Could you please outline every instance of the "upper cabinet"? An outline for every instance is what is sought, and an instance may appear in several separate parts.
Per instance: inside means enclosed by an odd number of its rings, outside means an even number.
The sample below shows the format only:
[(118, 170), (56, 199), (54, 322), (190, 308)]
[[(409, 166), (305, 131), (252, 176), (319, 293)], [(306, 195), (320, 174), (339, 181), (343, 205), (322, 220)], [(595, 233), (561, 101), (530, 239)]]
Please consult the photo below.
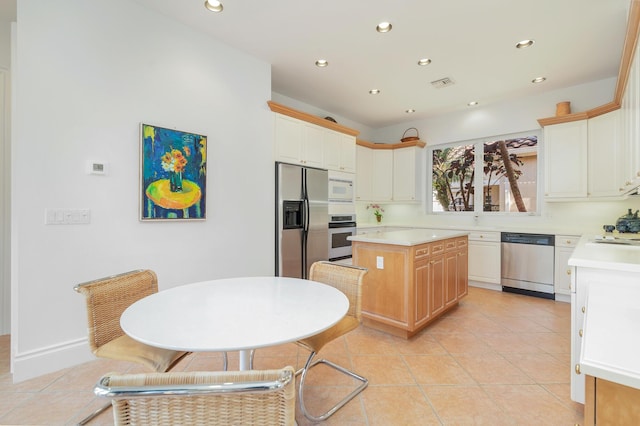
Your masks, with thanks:
[(356, 167), (356, 136), (358, 132), (330, 121), (291, 109), (282, 105), (269, 101), (269, 106), (275, 113), (275, 157), (276, 161), (298, 164), (306, 166), (351, 173), (355, 173)]
[(545, 198), (582, 198), (587, 196), (587, 124), (586, 120), (548, 126), (544, 128), (545, 174)]
[(347, 135), (331, 130), (325, 130), (324, 135), (324, 155), (326, 169), (351, 173), (356, 173), (356, 141), (354, 136)]
[(631, 185), (631, 181), (625, 181), (624, 158), (624, 147), (620, 123), (620, 109), (612, 112), (592, 118), (588, 120), (588, 197), (613, 197), (622, 195), (627, 191), (627, 186)]
[(293, 118), (276, 114), (275, 125), (276, 145), (276, 157), (278, 161), (302, 165), (312, 167), (323, 168), (324, 164), (324, 143), (322, 131), (317, 127)]
[(422, 189), (421, 180), (423, 159), (421, 153), (425, 143), (420, 141), (397, 144), (375, 144), (360, 140), (357, 143), (357, 178), (356, 199), (360, 201), (384, 202), (391, 201), (403, 201), (414, 202), (420, 200)]
[(625, 181), (624, 170), (625, 147), (621, 135), (620, 111), (617, 110), (588, 119), (546, 126), (544, 130), (545, 152), (545, 197), (548, 201), (561, 200), (621, 197), (631, 188), (631, 181)]
[(626, 35), (614, 98), (612, 102), (583, 112), (541, 119), (537, 121), (544, 127), (545, 173), (545, 200), (550, 201), (573, 201), (595, 199), (621, 199), (636, 191), (640, 185), (640, 50), (637, 43), (640, 31), (640, 1), (633, 0), (631, 4)]
[(398, 201), (419, 201), (422, 187), (421, 182), (421, 173), (419, 173), (422, 158), (420, 148), (416, 147), (408, 147), (393, 150), (393, 200)]

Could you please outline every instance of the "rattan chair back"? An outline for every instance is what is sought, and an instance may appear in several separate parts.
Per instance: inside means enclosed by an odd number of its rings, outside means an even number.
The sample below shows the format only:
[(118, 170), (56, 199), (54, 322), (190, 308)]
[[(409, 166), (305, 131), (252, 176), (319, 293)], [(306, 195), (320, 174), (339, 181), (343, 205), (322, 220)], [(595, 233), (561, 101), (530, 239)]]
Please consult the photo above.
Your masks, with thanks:
[(295, 378), (293, 368), (289, 366), (278, 370), (255, 370), (227, 372), (183, 372), (113, 375), (103, 377), (96, 386), (95, 391), (97, 395), (112, 398), (115, 425), (254, 425), (295, 425)]
[(309, 275), (309, 280), (320, 282), (331, 286), (338, 289), (346, 295), (349, 301), (349, 308), (346, 315), (356, 318), (360, 323), (361, 319), (361, 310), (362, 282), (367, 270), (363, 268), (337, 264), (336, 263), (320, 261), (312, 264)]
[(89, 345), (95, 354), (96, 349), (125, 334), (120, 326), (120, 318), (125, 309), (135, 302), (147, 296), (158, 292), (158, 283), (156, 273), (150, 270), (136, 270), (121, 274), (107, 277), (81, 284), (74, 289), (85, 296), (88, 324)]

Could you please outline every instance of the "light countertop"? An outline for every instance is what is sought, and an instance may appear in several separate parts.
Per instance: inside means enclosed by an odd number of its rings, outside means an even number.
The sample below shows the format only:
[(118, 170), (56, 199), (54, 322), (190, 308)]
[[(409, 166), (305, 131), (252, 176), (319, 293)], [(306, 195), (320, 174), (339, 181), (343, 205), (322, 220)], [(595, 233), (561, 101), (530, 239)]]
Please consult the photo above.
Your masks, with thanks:
[(587, 295), (583, 338), (580, 364), (582, 373), (634, 388), (640, 389), (640, 364), (637, 357), (640, 352), (640, 341), (637, 337), (638, 329), (640, 322), (640, 283), (622, 283), (614, 281), (609, 283), (595, 282), (590, 284)]
[(465, 231), (472, 232), (516, 232), (561, 235), (569, 235), (580, 236), (585, 232), (577, 230), (552, 228), (548, 226), (502, 226), (498, 227), (494, 226), (472, 225), (440, 225), (436, 224), (430, 225), (395, 222), (384, 222), (376, 223), (365, 222), (357, 224), (357, 228), (361, 230), (380, 228), (404, 228), (438, 230)]
[[(567, 263), (571, 266), (583, 267), (612, 270), (631, 272), (640, 272), (640, 245), (614, 244), (609, 244), (594, 242), (602, 235), (583, 235)], [(619, 235), (618, 238), (639, 238), (638, 234), (627, 234), (625, 235)]]
[(391, 230), (352, 236), (347, 239), (352, 241), (393, 245), (410, 246), (424, 244), (446, 239), (460, 237), (468, 235), (467, 231), (453, 230), (419, 229), (412, 229), (408, 230)]

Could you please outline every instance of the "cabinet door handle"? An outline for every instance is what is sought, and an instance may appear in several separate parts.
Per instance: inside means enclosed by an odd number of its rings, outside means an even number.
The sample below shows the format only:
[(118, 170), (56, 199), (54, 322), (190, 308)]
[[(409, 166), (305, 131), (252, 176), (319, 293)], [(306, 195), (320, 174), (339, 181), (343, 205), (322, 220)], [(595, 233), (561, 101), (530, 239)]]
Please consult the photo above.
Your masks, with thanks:
[(571, 275), (571, 269), (567, 269), (566, 272), (567, 275)]
[(586, 309), (584, 305), (581, 309), (582, 313), (585, 313), (586, 311)]
[(583, 337), (583, 329), (580, 329), (579, 332), (579, 336), (582, 337)]
[(576, 374), (580, 375), (581, 373), (580, 364), (576, 364), (575, 366), (575, 370)]

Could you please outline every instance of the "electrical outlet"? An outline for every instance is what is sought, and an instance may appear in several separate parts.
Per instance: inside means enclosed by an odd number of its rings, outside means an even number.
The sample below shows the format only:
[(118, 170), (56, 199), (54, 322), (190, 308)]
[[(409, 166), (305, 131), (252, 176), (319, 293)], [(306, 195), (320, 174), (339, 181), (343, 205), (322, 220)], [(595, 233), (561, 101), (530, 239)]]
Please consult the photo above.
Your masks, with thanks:
[(381, 256), (376, 256), (376, 265), (377, 269), (384, 269), (384, 258)]

